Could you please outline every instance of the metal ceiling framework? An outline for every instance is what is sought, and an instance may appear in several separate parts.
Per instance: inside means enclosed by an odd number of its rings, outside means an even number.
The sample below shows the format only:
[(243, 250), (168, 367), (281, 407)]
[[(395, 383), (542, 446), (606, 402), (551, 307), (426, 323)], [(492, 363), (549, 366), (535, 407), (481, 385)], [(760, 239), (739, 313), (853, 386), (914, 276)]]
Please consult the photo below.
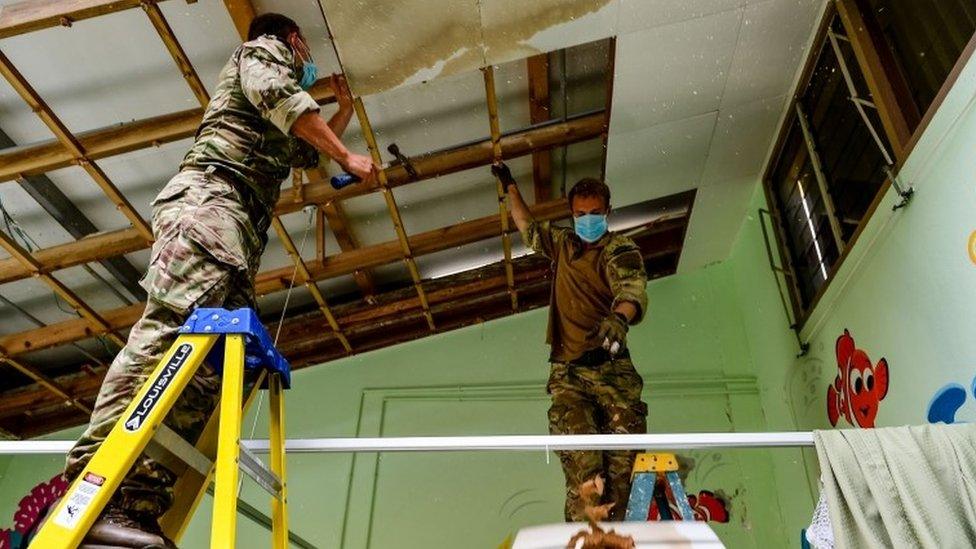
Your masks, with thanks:
[[(536, 202), (531, 211), (540, 219), (557, 219), (568, 215), (564, 199), (549, 200), (550, 150), (593, 139), (606, 139), (608, 108), (553, 120), (548, 117), (548, 62), (543, 55), (529, 63), (531, 126), (503, 133), (499, 127), (492, 66), (484, 70), (490, 137), (419, 155), (410, 160), (417, 175), (411, 176), (401, 164), (384, 167), (373, 185), (354, 185), (337, 192), (328, 185), (324, 169), (296, 174), (291, 193), (283, 193), (275, 211), (274, 227), (294, 265), (260, 272), (255, 282), (258, 296), (288, 289), (293, 279), (307, 287), (325, 327), (301, 311), (284, 320), (281, 347), (299, 365), (308, 365), (544, 305), (548, 297), (547, 265), (530, 256), (513, 261), (510, 241), (511, 223), (498, 182), (499, 214), (463, 222), (408, 236), (392, 190), (397, 187), (491, 164), (496, 160), (532, 155)], [(88, 235), (67, 243), (29, 252), (2, 231), (0, 244), (12, 257), (0, 260), (0, 285), (34, 276), (73, 307), (80, 317), (0, 337), (0, 360), (35, 381), (33, 385), (0, 392), (0, 429), (16, 436), (32, 436), (84, 422), (105, 370), (100, 369), (51, 377), (17, 356), (102, 336), (122, 346), (125, 332), (141, 315), (144, 302), (97, 312), (54, 276), (56, 271), (94, 262), (110, 261), (152, 245), (151, 229), (95, 161), (193, 136), (204, 109), (191, 109), (75, 134), (68, 129), (1, 51), (0, 72), (55, 135), (51, 141), (0, 150), (0, 183), (20, 180), (72, 165), (81, 166), (130, 222), (127, 228)], [(0, 39), (56, 26), (70, 27), (75, 21), (139, 7), (143, 9), (196, 99), (205, 107), (210, 97), (158, 5), (159, 0), (26, 0), (0, 9)], [(441, 279), (423, 281), (415, 258), (502, 235), (503, 262)], [(382, 193), (397, 239), (359, 247), (341, 207), (342, 200), (377, 192)], [(690, 201), (683, 213), (656, 219), (641, 230), (649, 245), (644, 257), (657, 276), (674, 273), (690, 214)], [(315, 207), (317, 259), (307, 262), (277, 217)], [(365, 300), (330, 307), (315, 282), (353, 273)], [(401, 289), (378, 294), (369, 269), (403, 261), (412, 281), (413, 298)], [(248, 0), (223, 0), (241, 37), (256, 13)], [(369, 150), (377, 164), (383, 162), (361, 97), (353, 102)], [(319, 80), (310, 92), (320, 104), (335, 101), (331, 77)], [(342, 251), (326, 256), (324, 242), (325, 224), (333, 231)], [(509, 296), (510, 306), (497, 308), (498, 295)], [(526, 301), (519, 304), (516, 284), (523, 284)], [(403, 327), (398, 333), (388, 333), (393, 325)]]

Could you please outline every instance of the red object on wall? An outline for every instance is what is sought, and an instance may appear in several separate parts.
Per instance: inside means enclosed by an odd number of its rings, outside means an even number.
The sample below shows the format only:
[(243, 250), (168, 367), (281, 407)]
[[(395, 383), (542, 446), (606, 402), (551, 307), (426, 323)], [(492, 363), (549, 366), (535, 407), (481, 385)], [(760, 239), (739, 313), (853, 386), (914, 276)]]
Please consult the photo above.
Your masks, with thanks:
[(35, 486), (19, 503), (18, 508), (13, 517), (14, 523), (13, 529), (0, 530), (0, 549), (19, 549), (26, 546), (26, 539), (35, 532), (37, 527), (50, 508), (67, 490), (69, 483), (62, 475), (58, 474), (50, 479)]
[[(691, 493), (687, 496), (696, 521), (706, 521), (724, 523), (729, 522), (729, 514), (726, 502), (711, 491), (703, 490), (696, 496)], [(656, 500), (652, 500), (648, 515), (648, 521), (657, 521), (661, 520)], [(680, 520), (680, 511), (670, 497), (668, 499), (672, 517), (676, 520)]]
[(841, 416), (849, 423), (864, 428), (875, 427), (875, 421), (881, 402), (886, 396), (889, 386), (889, 369), (886, 359), (882, 358), (874, 367), (865, 351), (856, 348), (854, 340), (846, 328), (843, 334), (837, 339), (835, 347), (839, 372), (827, 392), (827, 410), (828, 418), (832, 426), (836, 426)]

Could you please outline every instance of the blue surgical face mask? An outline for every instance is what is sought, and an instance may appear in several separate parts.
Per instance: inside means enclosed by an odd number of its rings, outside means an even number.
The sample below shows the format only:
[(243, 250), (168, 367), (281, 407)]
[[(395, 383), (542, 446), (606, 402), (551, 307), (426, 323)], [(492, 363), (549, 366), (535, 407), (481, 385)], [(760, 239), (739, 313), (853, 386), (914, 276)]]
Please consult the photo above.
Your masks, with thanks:
[(300, 87), (307, 91), (317, 80), (317, 67), (312, 59), (311, 54), (305, 41), (298, 35), (290, 35), (289, 42), (297, 59), (301, 64), (298, 69), (300, 73), (299, 82)]
[(607, 216), (598, 214), (589, 214), (574, 218), (575, 232), (584, 242), (593, 243), (599, 240), (608, 230)]
[(298, 84), (305, 90), (309, 90), (317, 80), (317, 67), (314, 61), (309, 60), (309, 61), (303, 63), (301, 69), (301, 76)]

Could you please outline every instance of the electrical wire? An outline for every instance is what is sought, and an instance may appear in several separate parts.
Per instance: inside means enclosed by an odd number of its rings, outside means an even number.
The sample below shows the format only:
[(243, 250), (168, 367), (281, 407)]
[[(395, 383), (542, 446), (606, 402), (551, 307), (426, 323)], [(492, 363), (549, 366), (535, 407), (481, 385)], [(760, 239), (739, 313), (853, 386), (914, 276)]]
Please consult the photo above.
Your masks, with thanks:
[[(313, 223), (315, 209), (311, 207), (307, 207), (307, 218), (303, 236), (299, 247), (298, 254), (288, 288), (286, 293), (273, 343), (276, 349), (283, 324), (297, 276), (299, 266), (298, 262), (303, 260), (303, 255), (308, 236), (311, 230)], [(264, 396), (264, 392), (259, 392), (258, 399), (250, 431), (249, 438), (253, 439), (256, 429), (259, 413), (263, 405)], [(237, 493), (239, 497), (243, 484), (243, 477), (239, 482)]]
[[(40, 248), (36, 241), (29, 235), (13, 217), (6, 208), (1, 196), (0, 198), (0, 218), (4, 224), (5, 232), (18, 244), (30, 253)], [(131, 305), (133, 302), (122, 294), (103, 277), (88, 265), (81, 265), (91, 276), (104, 285), (111, 291), (126, 305)], [(63, 313), (81, 318), (81, 314), (72, 308), (66, 306), (62, 298), (57, 294), (52, 292), (56, 307)], [(115, 355), (104, 336), (95, 336), (108, 355)]]

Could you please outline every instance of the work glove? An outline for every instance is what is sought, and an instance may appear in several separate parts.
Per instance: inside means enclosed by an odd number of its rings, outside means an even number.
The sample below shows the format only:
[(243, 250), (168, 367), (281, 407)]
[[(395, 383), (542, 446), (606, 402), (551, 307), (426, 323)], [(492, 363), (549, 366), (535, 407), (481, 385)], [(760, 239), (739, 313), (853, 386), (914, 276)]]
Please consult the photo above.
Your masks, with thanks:
[(500, 181), (506, 193), (508, 192), (510, 186), (516, 186), (517, 184), (513, 177), (509, 168), (504, 162), (498, 161), (492, 165), (491, 170), (492, 174)]
[(623, 350), (626, 346), (626, 338), (628, 330), (628, 322), (625, 316), (617, 312), (613, 312), (601, 321), (598, 330), (598, 341), (601, 341), (602, 347), (614, 356)]

